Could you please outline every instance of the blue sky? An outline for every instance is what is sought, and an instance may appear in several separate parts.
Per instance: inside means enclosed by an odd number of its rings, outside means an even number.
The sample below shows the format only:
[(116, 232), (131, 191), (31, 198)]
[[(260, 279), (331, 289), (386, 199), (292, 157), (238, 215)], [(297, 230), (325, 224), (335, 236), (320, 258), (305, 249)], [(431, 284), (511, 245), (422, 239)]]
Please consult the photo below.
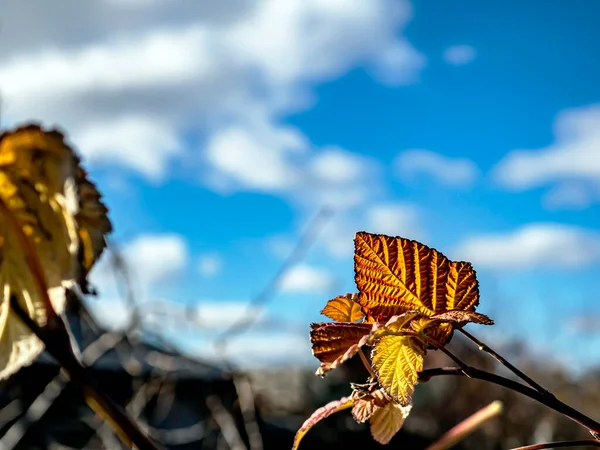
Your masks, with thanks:
[[(596, 297), (600, 289), (600, 110), (598, 4), (592, 0), (531, 2), (461, 2), (312, 0), (206, 2), (168, 7), (151, 0), (94, 0), (84, 7), (74, 0), (46, 13), (33, 27), (21, 2), (9, 0), (0, 41), (0, 88), (3, 98), (3, 125), (35, 120), (65, 128), (104, 193), (116, 228), (113, 239), (131, 261), (139, 302), (158, 302), (173, 320), (148, 318), (149, 327), (158, 328), (194, 354), (209, 355), (207, 340), (245, 311), (244, 305), (268, 282), (307, 224), (324, 204), (335, 209), (306, 258), (293, 268), (254, 329), (231, 344), (231, 355), (242, 363), (303, 362), (313, 364), (307, 344), (308, 322), (319, 320), (318, 311), (334, 295), (353, 291), (352, 233), (363, 230), (415, 238), (444, 252), (449, 258), (472, 260), (480, 278), (482, 297), (480, 310), (498, 320), (493, 330), (478, 330), (495, 343), (521, 335), (535, 350), (568, 363), (585, 364), (585, 354), (599, 361), (600, 311)], [(105, 322), (114, 326), (125, 313), (105, 259), (94, 275), (103, 296), (89, 304)], [(574, 339), (585, 341), (573, 350)]]

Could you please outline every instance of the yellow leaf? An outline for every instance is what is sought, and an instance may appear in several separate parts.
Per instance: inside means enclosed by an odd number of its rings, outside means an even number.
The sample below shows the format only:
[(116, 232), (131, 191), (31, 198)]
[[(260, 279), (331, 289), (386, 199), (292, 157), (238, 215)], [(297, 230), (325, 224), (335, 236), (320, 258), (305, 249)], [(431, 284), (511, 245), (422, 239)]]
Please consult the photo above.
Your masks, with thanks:
[(329, 300), (326, 306), (320, 313), (338, 322), (355, 322), (364, 318), (364, 314), (361, 310), (361, 306), (357, 302), (358, 298), (358, 294), (347, 294), (344, 296), (339, 296)]
[(413, 337), (397, 336), (385, 336), (378, 341), (372, 351), (372, 363), (380, 384), (387, 394), (403, 406), (410, 404), (414, 388), (418, 380), (418, 374), (423, 368), (423, 360), (425, 349), (421, 342)]
[[(355, 281), (360, 292), (359, 301), (365, 313), (381, 321), (410, 310), (418, 310), (428, 317), (451, 310), (473, 310), (478, 303), (479, 293), (476, 275), (470, 263), (450, 261), (441, 253), (418, 242), (399, 237), (395, 238), (388, 236), (358, 232), (355, 239)], [(448, 341), (453, 327), (440, 325), (441, 334), (440, 341)]]
[(298, 431), (295, 436), (292, 450), (298, 449), (300, 442), (309, 430), (317, 423), (335, 413), (353, 406), (354, 400), (348, 397), (345, 397), (341, 399), (331, 402), (315, 411), (304, 423)]
[(389, 403), (385, 407), (377, 409), (370, 418), (371, 433), (375, 441), (383, 445), (388, 444), (393, 437), (401, 428), (406, 418), (409, 414), (411, 409), (411, 405), (404, 406), (393, 403)]
[(62, 134), (56, 131), (46, 131), (35, 125), (29, 125), (0, 135), (0, 379), (7, 377), (24, 365), (31, 363), (44, 347), (36, 336), (21, 322), (10, 306), (11, 298), (15, 298), (23, 309), (43, 327), (48, 318), (62, 312), (65, 301), (65, 289), (72, 286), (79, 275), (80, 265), (78, 261), (79, 245), (79, 227), (75, 216), (79, 211), (80, 202), (77, 176), (78, 162), (71, 148), (65, 144)]
[(77, 222), (80, 242), (80, 250), (79, 254), (80, 268), (80, 272), (78, 278), (78, 282), (84, 291), (87, 291), (87, 276), (93, 265), (97, 262), (106, 246), (106, 241), (105, 236), (112, 231), (112, 225), (107, 215), (108, 209), (101, 200), (101, 195), (94, 184), (88, 178), (87, 172), (79, 165), (76, 172), (76, 183), (78, 188), (79, 204), (79, 210), (75, 217)]

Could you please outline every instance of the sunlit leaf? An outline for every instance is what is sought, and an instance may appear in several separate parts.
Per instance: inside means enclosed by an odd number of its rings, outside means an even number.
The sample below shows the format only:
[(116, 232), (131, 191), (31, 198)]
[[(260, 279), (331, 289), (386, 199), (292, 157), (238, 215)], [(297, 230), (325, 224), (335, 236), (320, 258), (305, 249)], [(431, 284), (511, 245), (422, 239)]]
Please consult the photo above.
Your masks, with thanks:
[(462, 326), (468, 323), (474, 323), (486, 325), (492, 325), (495, 323), (489, 317), (483, 314), (472, 311), (456, 310), (451, 310), (443, 313), (437, 314), (431, 317), (432, 322), (446, 322), (454, 324), (458, 326)]
[(376, 344), (372, 352), (372, 363), (379, 382), (388, 395), (404, 406), (410, 404), (414, 388), (418, 380), (418, 374), (423, 368), (423, 358), (425, 354), (425, 346), (414, 337), (397, 336), (389, 335), (381, 338)]
[(94, 184), (88, 178), (87, 172), (79, 165), (76, 171), (76, 183), (78, 188), (79, 204), (79, 210), (75, 217), (78, 225), (78, 233), (80, 241), (79, 259), (80, 263), (80, 272), (78, 278), (78, 282), (84, 291), (87, 291), (87, 276), (93, 265), (97, 262), (106, 246), (106, 235), (112, 231), (112, 225), (107, 215), (108, 210), (101, 200), (101, 195)]
[[(410, 310), (418, 310), (428, 317), (451, 310), (473, 310), (478, 303), (479, 293), (476, 275), (470, 263), (450, 261), (441, 253), (418, 242), (404, 238), (358, 232), (355, 239), (355, 281), (360, 292), (359, 301), (364, 312), (380, 321)], [(440, 341), (447, 341), (451, 335), (453, 326), (441, 324), (438, 331)]]
[(322, 363), (317, 372), (318, 375), (324, 375), (326, 372), (335, 368), (356, 354), (359, 348), (364, 345), (372, 330), (373, 325), (361, 323), (344, 323), (324, 322), (311, 324), (310, 340), (311, 339), (313, 355)]
[(395, 434), (396, 435), (403, 425), (410, 412), (412, 405), (403, 406), (395, 403), (389, 403), (384, 407), (376, 410), (371, 417), (370, 421), (371, 433), (375, 441), (383, 445), (388, 444)]
[(347, 294), (344, 296), (339, 296), (329, 300), (326, 306), (320, 313), (338, 322), (355, 322), (364, 318), (364, 314), (361, 310), (361, 306), (358, 303), (358, 294), (354, 293), (355, 294)]
[(355, 391), (352, 396), (355, 400), (352, 410), (352, 415), (358, 423), (363, 423), (370, 419), (374, 412), (378, 409), (386, 406), (391, 400), (382, 389), (377, 389), (372, 392), (365, 392)]
[[(0, 197), (3, 206), (0, 215), (0, 287), (2, 291), (0, 311), (0, 378), (5, 378), (32, 361), (43, 350), (43, 345), (21, 321), (10, 307), (10, 298), (15, 297), (23, 309), (41, 325), (45, 324), (49, 315), (62, 312), (65, 300), (65, 290), (75, 279), (78, 267), (77, 263), (78, 241), (77, 226), (74, 216), (78, 207), (77, 192), (74, 171), (76, 162), (72, 150), (64, 143), (62, 134), (53, 131), (47, 132), (36, 126), (26, 126), (0, 136)], [(41, 289), (42, 285), (48, 288), (47, 293)]]
[(298, 448), (301, 441), (308, 431), (317, 423), (335, 413), (353, 406), (354, 400), (348, 397), (345, 397), (339, 400), (333, 401), (315, 411), (304, 423), (298, 431), (295, 436), (292, 450), (296, 450)]

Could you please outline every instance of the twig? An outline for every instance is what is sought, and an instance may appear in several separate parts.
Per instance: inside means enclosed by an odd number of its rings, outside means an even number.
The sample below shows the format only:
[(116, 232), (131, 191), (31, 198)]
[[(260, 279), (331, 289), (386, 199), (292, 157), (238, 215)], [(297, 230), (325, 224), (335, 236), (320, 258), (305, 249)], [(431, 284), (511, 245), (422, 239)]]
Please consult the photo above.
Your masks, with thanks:
[(88, 405), (100, 415), (110, 422), (121, 439), (129, 446), (136, 445), (139, 450), (157, 450), (161, 448), (141, 431), (137, 423), (126, 414), (121, 407), (117, 404), (98, 387), (95, 381), (81, 364), (73, 352), (68, 333), (65, 329), (46, 329), (39, 326), (20, 306), (14, 295), (11, 299), (11, 305), (18, 316), (37, 336), (45, 345), (47, 351), (63, 368), (71, 380), (79, 384), (82, 388)]
[(506, 367), (516, 375), (539, 392), (550, 397), (554, 397), (555, 396), (529, 377), (486, 344), (465, 330), (463, 329), (458, 329), (461, 333), (476, 344), (480, 350), (486, 352), (498, 362)]
[(529, 445), (511, 449), (514, 450), (538, 450), (554, 448), (562, 448), (567, 447), (569, 448), (579, 446), (600, 447), (600, 441), (590, 439), (588, 440), (560, 441), (547, 443)]
[(248, 450), (244, 444), (236, 426), (235, 421), (231, 414), (225, 409), (218, 396), (214, 395), (210, 395), (206, 400), (206, 404), (211, 412), (215, 421), (220, 428), (223, 437), (226, 441), (230, 449), (235, 450)]
[(359, 357), (360, 355), (361, 360), (369, 373), (372, 379), (375, 380), (377, 379), (377, 376), (372, 367), (366, 356), (360, 347), (358, 350)]
[(448, 449), (481, 426), (484, 422), (494, 417), (502, 412), (502, 403), (499, 401), (495, 401), (481, 409), (449, 430), (436, 442), (425, 449), (428, 450), (444, 450)]
[[(600, 432), (600, 424), (586, 415), (562, 402), (555, 397), (550, 397), (532, 388), (513, 380), (494, 374), (473, 367), (469, 367), (469, 371), (471, 378), (478, 379), (502, 386), (522, 394), (562, 414), (591, 431), (596, 433)], [(459, 367), (444, 367), (424, 370), (419, 373), (419, 382), (427, 382), (431, 377), (444, 375), (465, 376), (463, 368)]]
[(318, 233), (321, 229), (325, 220), (332, 214), (330, 208), (321, 208), (300, 238), (293, 250), (284, 261), (275, 274), (258, 294), (247, 304), (246, 313), (242, 315), (242, 319), (234, 323), (215, 338), (215, 345), (217, 348), (222, 346), (227, 339), (248, 329), (256, 320), (257, 314), (252, 312), (257, 305), (262, 305), (270, 301), (277, 290), (280, 281), (293, 265), (303, 258), (305, 254), (315, 240)]
[(259, 425), (256, 419), (256, 409), (255, 400), (251, 383), (247, 376), (243, 374), (234, 374), (233, 379), (234, 385), (237, 392), (241, 411), (249, 443), (250, 450), (263, 450), (263, 441)]

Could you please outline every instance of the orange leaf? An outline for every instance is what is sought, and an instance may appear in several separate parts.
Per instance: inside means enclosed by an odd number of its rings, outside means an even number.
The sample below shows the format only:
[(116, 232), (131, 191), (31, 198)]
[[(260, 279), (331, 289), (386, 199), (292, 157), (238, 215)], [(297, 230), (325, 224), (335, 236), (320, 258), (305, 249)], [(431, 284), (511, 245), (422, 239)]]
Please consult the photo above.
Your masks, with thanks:
[(318, 360), (322, 362), (321, 367), (318, 369), (317, 374), (323, 376), (326, 372), (335, 368), (353, 356), (361, 346), (365, 344), (374, 325), (358, 323), (349, 323), (345, 322), (339, 323), (325, 322), (311, 324), (310, 338), (312, 343), (312, 348), (313, 354)]
[(388, 405), (382, 408), (378, 408), (371, 417), (370, 423), (371, 425), (371, 433), (375, 441), (383, 445), (387, 444), (401, 428), (406, 418), (409, 415), (412, 405), (403, 406), (393, 403), (389, 403)]
[(318, 409), (306, 420), (298, 431), (295, 436), (292, 450), (297, 450), (302, 439), (310, 429), (317, 423), (335, 413), (353, 406), (354, 400), (348, 397), (345, 397), (339, 400), (333, 401)]
[[(418, 310), (428, 317), (451, 310), (473, 310), (478, 303), (479, 293), (476, 275), (470, 263), (450, 261), (441, 253), (418, 242), (399, 237), (395, 238), (388, 236), (358, 232), (355, 239), (355, 281), (360, 292), (359, 301), (364, 312), (379, 321), (410, 310)], [(446, 327), (441, 340), (446, 341), (451, 335), (452, 327)]]
[(333, 299), (329, 300), (326, 306), (320, 313), (338, 322), (355, 322), (364, 318), (364, 315), (358, 302), (358, 294), (354, 293), (355, 294), (347, 294), (344, 296), (339, 296)]

